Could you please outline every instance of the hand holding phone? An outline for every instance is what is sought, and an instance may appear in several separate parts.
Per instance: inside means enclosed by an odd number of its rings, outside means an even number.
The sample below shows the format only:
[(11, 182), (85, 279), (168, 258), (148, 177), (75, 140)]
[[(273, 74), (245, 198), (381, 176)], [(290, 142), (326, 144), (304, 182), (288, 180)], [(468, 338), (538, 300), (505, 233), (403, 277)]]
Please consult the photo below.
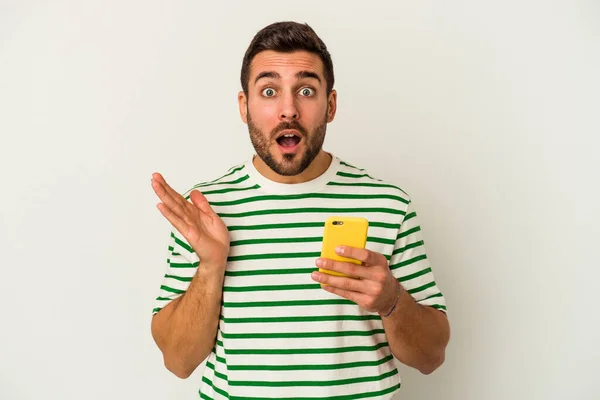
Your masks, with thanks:
[[(327, 219), (325, 223), (321, 254), (321, 257), (338, 261), (349, 262), (360, 265), (360, 261), (353, 259), (342, 257), (335, 252), (336, 247), (341, 245), (360, 248), (364, 248), (366, 245), (368, 226), (368, 220), (362, 217), (332, 216)], [(333, 271), (319, 268), (319, 272), (331, 275), (348, 277), (348, 275)]]

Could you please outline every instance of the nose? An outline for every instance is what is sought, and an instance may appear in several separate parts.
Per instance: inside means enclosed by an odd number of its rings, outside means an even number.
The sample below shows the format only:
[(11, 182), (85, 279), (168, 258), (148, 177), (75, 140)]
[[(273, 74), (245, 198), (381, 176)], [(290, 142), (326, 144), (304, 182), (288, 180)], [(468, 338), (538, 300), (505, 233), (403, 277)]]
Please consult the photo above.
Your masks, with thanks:
[(298, 109), (295, 103), (295, 99), (293, 95), (286, 95), (282, 100), (280, 116), (280, 119), (285, 120), (297, 120), (299, 117)]

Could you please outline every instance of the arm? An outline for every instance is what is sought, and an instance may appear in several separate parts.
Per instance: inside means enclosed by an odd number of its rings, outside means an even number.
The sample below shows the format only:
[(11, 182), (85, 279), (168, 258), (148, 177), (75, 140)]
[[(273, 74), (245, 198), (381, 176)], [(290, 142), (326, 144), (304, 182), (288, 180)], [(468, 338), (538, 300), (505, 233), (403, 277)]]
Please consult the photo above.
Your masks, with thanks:
[(154, 340), (163, 354), (164, 362), (167, 369), (180, 378), (187, 378), (210, 353), (215, 343), (220, 314), (224, 266), (214, 266), (201, 263), (187, 290), (183, 295), (172, 301), (152, 318), (151, 330)]
[[(165, 366), (178, 377), (186, 379), (208, 355), (214, 346), (218, 327), (226, 262), (229, 250), (229, 233), (224, 223), (213, 210), (204, 196), (196, 190), (190, 193), (189, 202), (169, 186), (160, 174), (154, 173), (152, 181), (152, 187), (162, 202), (156, 205), (162, 214), (185, 239), (186, 243), (173, 234), (174, 242), (179, 244), (182, 259), (190, 263), (184, 268), (171, 268), (165, 278), (165, 285), (161, 286), (165, 295), (156, 300), (169, 302), (153, 316), (151, 327), (153, 338), (163, 355)], [(181, 271), (192, 272), (194, 276), (181, 276)], [(194, 265), (198, 265), (194, 273), (191, 269)], [(199, 265), (191, 261), (199, 260)], [(169, 284), (177, 287), (172, 289)]]
[[(433, 308), (417, 304), (413, 296), (399, 286), (397, 278), (393, 276), (385, 257), (381, 254), (365, 249), (342, 246), (335, 250), (339, 255), (361, 261), (362, 265), (319, 258), (316, 263), (319, 267), (360, 278), (356, 279), (313, 272), (311, 277), (316, 281), (326, 285), (323, 289), (348, 299), (370, 312), (378, 312), (382, 317), (384, 328), (393, 355), (401, 362), (416, 369), (425, 374), (430, 374), (443, 363), (450, 330), (446, 316), (440, 311)], [(392, 313), (385, 317), (393, 309)]]
[(391, 306), (381, 313), (384, 327), (392, 353), (400, 362), (417, 369), (424, 374), (429, 374), (441, 366), (445, 358), (445, 349), (450, 339), (450, 329), (448, 320), (445, 313), (434, 308), (418, 304), (408, 292), (401, 288), (395, 308), (388, 317), (382, 317), (389, 313)]

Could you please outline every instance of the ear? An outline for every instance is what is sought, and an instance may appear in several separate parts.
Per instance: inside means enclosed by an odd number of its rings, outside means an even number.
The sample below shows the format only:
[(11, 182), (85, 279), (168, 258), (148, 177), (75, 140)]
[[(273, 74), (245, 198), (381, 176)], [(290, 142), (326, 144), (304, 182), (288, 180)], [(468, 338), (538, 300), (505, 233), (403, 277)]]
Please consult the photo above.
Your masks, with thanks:
[(245, 93), (241, 90), (238, 94), (238, 102), (239, 110), (242, 121), (246, 124), (247, 124), (247, 99)]
[(329, 123), (333, 121), (336, 113), (337, 105), (337, 94), (336, 90), (332, 90), (328, 97), (328, 105), (327, 118), (327, 122)]

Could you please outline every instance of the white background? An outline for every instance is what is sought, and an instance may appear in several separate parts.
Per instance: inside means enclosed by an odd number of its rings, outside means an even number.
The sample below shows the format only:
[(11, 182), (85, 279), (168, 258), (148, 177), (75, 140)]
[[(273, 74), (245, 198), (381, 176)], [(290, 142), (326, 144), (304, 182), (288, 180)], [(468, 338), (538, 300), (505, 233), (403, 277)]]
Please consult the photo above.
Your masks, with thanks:
[(0, 230), (1, 260), (0, 399), (196, 399), (201, 369), (184, 382), (167, 372), (150, 334), (150, 316), (164, 270), (169, 225), (155, 207), (157, 200), (150, 186), (151, 172), (160, 171), (179, 192), (200, 181), (215, 178), (253, 154), (246, 127), (239, 118), (236, 100), (242, 56), (254, 33), (269, 23), (281, 20), (308, 22), (327, 43), (334, 61), (340, 104), (336, 120), (329, 126), (325, 149), (406, 189), (415, 199), (436, 278), (447, 299), (453, 334), (444, 366), (428, 377), (402, 367), (403, 387), (398, 399), (494, 400), (517, 399), (600, 399), (598, 263), (599, 213), (600, 1), (506, 1), (488, 5), (481, 1), (299, 2), (228, 2), (223, 6), (197, 1), (120, 0), (102, 1), (4, 1), (0, 1)]

